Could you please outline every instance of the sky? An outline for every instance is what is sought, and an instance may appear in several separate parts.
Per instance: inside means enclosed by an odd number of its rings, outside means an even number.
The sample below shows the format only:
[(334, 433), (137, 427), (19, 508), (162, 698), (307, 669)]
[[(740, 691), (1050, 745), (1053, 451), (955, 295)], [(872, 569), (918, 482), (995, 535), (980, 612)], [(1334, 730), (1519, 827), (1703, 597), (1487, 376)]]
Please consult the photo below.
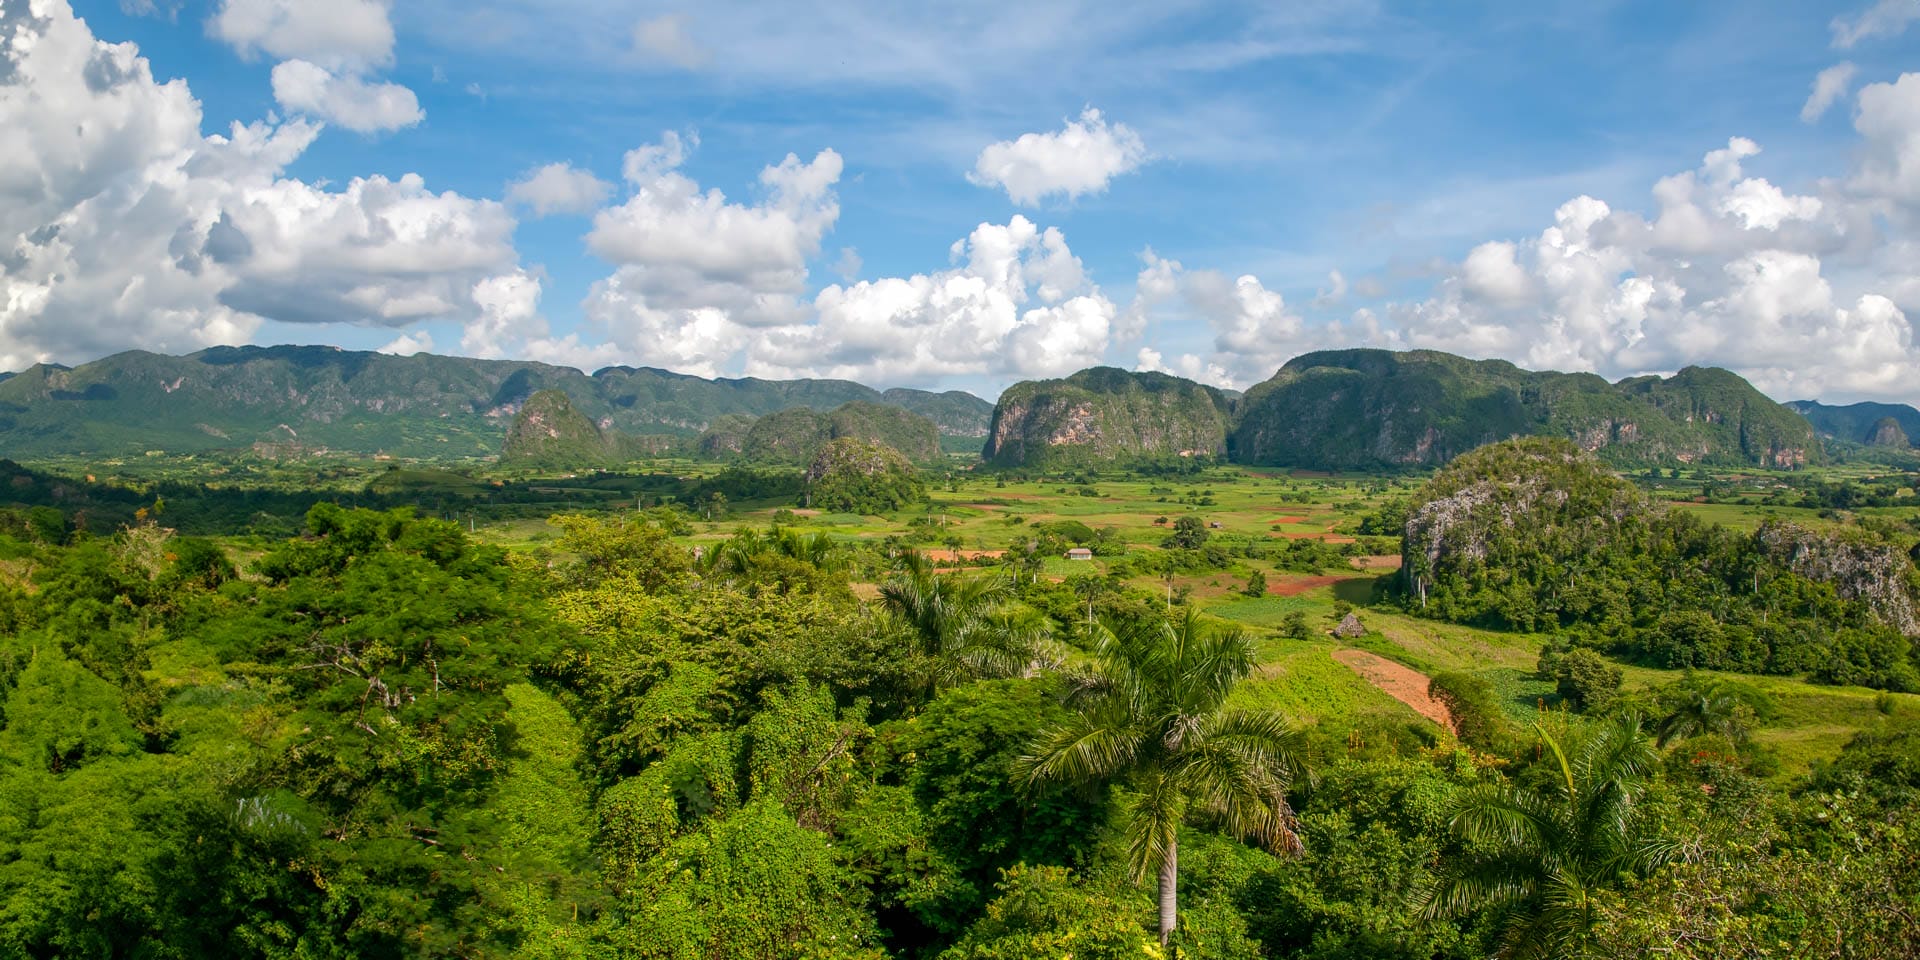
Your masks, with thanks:
[(522, 0), (0, 0), (0, 369), (85, 361), (132, 348), (181, 354), (217, 344), (326, 343), (348, 348), (664, 368), (707, 376), (820, 377), (994, 395), (1011, 383), (1101, 365), (1160, 370), (1245, 390), (1300, 353), (1337, 347), (1428, 348), (1616, 378), (1706, 364), (1732, 368), (1778, 399), (1920, 400), (1920, 0), (1462, 3), (976, 0), (972, 3)]

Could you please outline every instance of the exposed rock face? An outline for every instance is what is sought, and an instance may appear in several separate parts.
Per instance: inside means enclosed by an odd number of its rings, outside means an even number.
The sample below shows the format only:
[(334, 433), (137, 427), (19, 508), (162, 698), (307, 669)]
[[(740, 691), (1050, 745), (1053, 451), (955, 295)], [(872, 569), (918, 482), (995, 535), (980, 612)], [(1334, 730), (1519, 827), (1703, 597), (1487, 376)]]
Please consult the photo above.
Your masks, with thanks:
[(1904, 449), (1912, 446), (1910, 439), (1897, 418), (1889, 416), (1878, 420), (1868, 440), (1869, 445)]
[(1920, 616), (1908, 577), (1910, 559), (1895, 547), (1852, 541), (1783, 522), (1767, 522), (1756, 535), (1770, 557), (1797, 574), (1819, 582), (1831, 584), (1842, 599), (1863, 600), (1876, 616), (1908, 637), (1920, 637)]
[(1149, 372), (1132, 373), (1113, 368), (1092, 368), (1062, 380), (1021, 382), (1005, 391), (996, 405), (983, 456), (995, 465), (1039, 467), (1116, 462), (1174, 456), (1223, 455), (1232, 400), (1225, 392), (1180, 378)]
[(1611, 384), (1596, 375), (1525, 371), (1505, 361), (1476, 361), (1432, 351), (1345, 350), (1306, 354), (1287, 363), (1272, 379), (1251, 389), (1240, 403), (1230, 443), (1232, 459), (1249, 464), (1349, 471), (1438, 464), (1485, 444), (1519, 436), (1560, 436), (1615, 463), (1710, 463), (1794, 468), (1818, 456), (1818, 443), (1805, 419), (1764, 397), (1738, 376), (1719, 369), (1689, 368), (1670, 378), (1642, 377)]

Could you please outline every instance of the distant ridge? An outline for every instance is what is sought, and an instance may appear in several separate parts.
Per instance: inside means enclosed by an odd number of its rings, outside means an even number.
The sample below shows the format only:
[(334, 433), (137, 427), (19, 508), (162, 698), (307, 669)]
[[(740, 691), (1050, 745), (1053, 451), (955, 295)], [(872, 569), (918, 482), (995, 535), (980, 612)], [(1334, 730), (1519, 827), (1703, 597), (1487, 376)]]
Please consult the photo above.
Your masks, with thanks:
[(1527, 371), (1502, 360), (1472, 360), (1441, 352), (1358, 349), (1307, 353), (1288, 362), (1272, 378), (1238, 397), (1178, 377), (1095, 368), (1061, 380), (1022, 383), (1008, 389), (996, 407), (985, 456), (998, 466), (1027, 467), (1214, 454), (1248, 465), (1355, 471), (1435, 466), (1489, 442), (1530, 435), (1564, 437), (1618, 465), (1707, 464), (1790, 468), (1816, 462), (1823, 456), (1819, 440), (1805, 417), (1769, 399), (1736, 374), (1716, 368), (1689, 367), (1669, 378), (1639, 377), (1611, 383), (1596, 375)]
[(43, 363), (0, 380), (0, 453), (15, 457), (74, 455), (129, 456), (152, 450), (189, 453), (272, 444), (275, 450), (333, 450), (413, 457), (491, 457), (500, 451), (513, 417), (529, 397), (542, 390), (560, 390), (582, 416), (606, 429), (630, 436), (667, 435), (690, 440), (726, 415), (756, 417), (801, 406), (825, 412), (857, 400), (921, 412), (949, 437), (983, 437), (992, 404), (960, 392), (880, 391), (846, 380), (709, 379), (644, 367), (610, 367), (593, 373), (528, 361), (470, 359), (423, 354), (405, 357), (319, 346), (215, 347), (179, 358), (134, 350), (71, 368)]
[(1829, 405), (1810, 400), (1790, 401), (1787, 406), (1803, 414), (1821, 435), (1846, 442), (1874, 446), (1911, 447), (1920, 437), (1920, 410), (1905, 404), (1863, 402), (1846, 405)]

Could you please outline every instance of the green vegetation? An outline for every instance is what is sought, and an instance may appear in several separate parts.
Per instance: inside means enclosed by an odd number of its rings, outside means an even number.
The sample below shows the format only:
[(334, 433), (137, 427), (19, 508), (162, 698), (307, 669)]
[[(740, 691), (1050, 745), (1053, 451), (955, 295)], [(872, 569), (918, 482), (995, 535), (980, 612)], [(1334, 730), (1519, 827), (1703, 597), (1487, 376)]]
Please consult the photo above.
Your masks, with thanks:
[[(0, 465), (0, 955), (197, 957), (898, 958), (1475, 958), (1488, 956), (1903, 957), (1918, 954), (1920, 695), (1835, 683), (1913, 662), (1895, 623), (1920, 533), (1908, 476), (1861, 467), (1614, 475), (1566, 444), (1530, 441), (1482, 450), (1432, 478), (1311, 476), (1221, 466), (1208, 457), (986, 472), (923, 463), (910, 495), (877, 497), (906, 462), (864, 440), (843, 437), (823, 471), (658, 458), (623, 474), (476, 463), (196, 456)], [(821, 503), (826, 473), (862, 462), (845, 502)], [(753, 429), (744, 418), (708, 424), (715, 444)], [(1365, 634), (1331, 636), (1350, 611)]]
[(1239, 405), (1231, 453), (1236, 462), (1328, 470), (1385, 469), (1438, 465), (1484, 444), (1514, 436), (1541, 435), (1569, 439), (1617, 464), (1694, 462), (1787, 468), (1819, 460), (1820, 448), (1812, 429), (1800, 415), (1766, 398), (1737, 375), (1718, 369), (1688, 368), (1668, 379), (1641, 377), (1610, 384), (1596, 375), (1525, 371), (1505, 361), (1475, 361), (1432, 351), (1341, 350), (1306, 354), (1289, 361), (1273, 378), (1249, 390)]
[[(1816, 681), (1910, 691), (1920, 689), (1914, 639), (1920, 636), (1920, 582), (1905, 546), (1861, 527), (1832, 533), (1771, 521), (1749, 535), (1707, 524), (1682, 511), (1664, 510), (1566, 441), (1535, 439), (1491, 445), (1459, 459), (1435, 476), (1408, 508), (1400, 592), (1408, 607), (1426, 616), (1505, 629), (1558, 631), (1574, 647), (1594, 647), (1652, 666), (1811, 675)], [(1605, 682), (1575, 650), (1549, 671), (1575, 701), (1598, 694)]]
[(900, 390), (883, 393), (853, 382), (832, 380), (707, 379), (648, 368), (610, 367), (588, 376), (574, 369), (530, 362), (419, 355), (403, 357), (330, 348), (290, 347), (217, 347), (179, 358), (132, 351), (72, 368), (40, 364), (0, 381), (0, 447), (16, 458), (57, 456), (128, 457), (159, 449), (175, 455), (250, 450), (274, 458), (305, 458), (331, 451), (442, 459), (492, 457), (513, 417), (528, 398), (543, 390), (563, 391), (585, 417), (619, 434), (689, 440), (724, 415), (760, 416), (796, 407), (829, 410), (857, 400), (923, 413), (953, 436), (983, 437), (992, 405), (964, 394)]
[(806, 474), (806, 497), (809, 506), (830, 511), (867, 514), (890, 512), (925, 498), (925, 487), (917, 472), (898, 451), (879, 443), (852, 437), (842, 437), (827, 442), (816, 455)]
[(1043, 469), (1092, 463), (1134, 462), (1183, 457), (1217, 458), (1225, 454), (1230, 401), (1223, 391), (1169, 375), (1101, 367), (1082, 371), (1062, 380), (1020, 382), (1005, 390), (996, 405), (983, 458), (998, 466)]

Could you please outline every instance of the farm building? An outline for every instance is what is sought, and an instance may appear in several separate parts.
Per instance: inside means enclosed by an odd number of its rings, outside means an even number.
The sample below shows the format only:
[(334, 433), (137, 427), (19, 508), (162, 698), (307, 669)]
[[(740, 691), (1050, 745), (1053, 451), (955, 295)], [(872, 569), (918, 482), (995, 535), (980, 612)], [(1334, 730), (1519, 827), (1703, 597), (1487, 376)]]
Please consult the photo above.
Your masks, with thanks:
[(1066, 555), (1066, 559), (1071, 560), (1092, 560), (1093, 556), (1092, 551), (1087, 548), (1071, 548)]

